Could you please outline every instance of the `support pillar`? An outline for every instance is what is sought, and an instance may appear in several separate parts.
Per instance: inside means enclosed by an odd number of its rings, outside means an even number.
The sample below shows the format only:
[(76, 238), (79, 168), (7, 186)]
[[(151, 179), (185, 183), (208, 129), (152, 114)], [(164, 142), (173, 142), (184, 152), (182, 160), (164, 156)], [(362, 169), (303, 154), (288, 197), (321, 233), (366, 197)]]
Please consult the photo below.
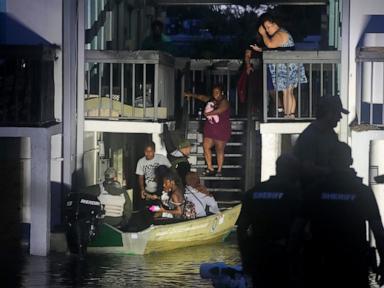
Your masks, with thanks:
[(280, 156), (281, 152), (281, 134), (269, 133), (265, 133), (267, 134), (262, 134), (262, 143), (261, 166), (261, 181), (265, 181), (269, 179), (270, 176), (275, 175), (276, 165), (276, 159)]
[(46, 133), (38, 133), (31, 137), (31, 152), (32, 156), (31, 163), (31, 193), (30, 197), (31, 201), (31, 219), (30, 242), (30, 255), (45, 256), (48, 254), (50, 247), (50, 227), (51, 209), (50, 188), (51, 184), (50, 180), (51, 150), (51, 136)]

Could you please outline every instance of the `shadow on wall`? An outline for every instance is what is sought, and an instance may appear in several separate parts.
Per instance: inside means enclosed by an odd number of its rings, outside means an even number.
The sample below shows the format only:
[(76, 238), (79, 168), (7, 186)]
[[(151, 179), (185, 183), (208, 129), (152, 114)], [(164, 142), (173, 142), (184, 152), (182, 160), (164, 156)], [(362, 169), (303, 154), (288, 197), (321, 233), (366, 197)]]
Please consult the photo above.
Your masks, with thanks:
[(11, 16), (6, 13), (2, 12), (0, 15), (0, 45), (53, 45), (42, 37)]

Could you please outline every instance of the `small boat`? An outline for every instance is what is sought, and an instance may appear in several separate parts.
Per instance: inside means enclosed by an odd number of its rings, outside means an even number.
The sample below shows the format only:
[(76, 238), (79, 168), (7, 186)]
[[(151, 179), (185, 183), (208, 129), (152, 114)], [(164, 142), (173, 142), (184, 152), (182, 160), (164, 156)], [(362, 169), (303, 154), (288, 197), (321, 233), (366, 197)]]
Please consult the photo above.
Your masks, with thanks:
[(137, 232), (124, 232), (110, 225), (106, 224), (100, 225), (97, 235), (88, 245), (88, 252), (93, 253), (118, 253), (142, 255), (162, 251), (171, 250), (184, 247), (206, 244), (223, 241), (226, 237), (233, 229), (240, 213), (241, 203), (235, 206), (222, 211), (220, 213), (196, 219), (183, 221), (177, 223), (161, 225), (152, 225), (143, 231)]

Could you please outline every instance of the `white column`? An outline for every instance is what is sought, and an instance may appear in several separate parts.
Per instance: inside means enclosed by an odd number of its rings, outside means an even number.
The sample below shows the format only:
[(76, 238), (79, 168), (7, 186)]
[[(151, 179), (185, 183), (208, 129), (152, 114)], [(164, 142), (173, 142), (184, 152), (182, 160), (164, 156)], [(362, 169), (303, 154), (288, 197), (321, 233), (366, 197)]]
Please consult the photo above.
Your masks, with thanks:
[(370, 143), (370, 150), (369, 167), (370, 179), (371, 187), (373, 191), (379, 207), (381, 218), (384, 219), (384, 184), (379, 184), (374, 182), (373, 177), (375, 176), (384, 174), (384, 140), (371, 140)]
[(265, 133), (267, 134), (262, 134), (262, 144), (261, 167), (261, 181), (267, 181), (270, 176), (275, 175), (276, 160), (280, 156), (281, 152), (281, 134), (269, 133)]
[[(352, 131), (351, 144), (352, 149), (353, 167), (357, 172), (358, 176), (363, 178), (363, 183), (369, 186), (369, 179), (370, 151), (370, 145), (371, 141), (384, 139), (384, 131), (380, 130), (372, 130), (360, 132)], [(383, 159), (380, 160), (383, 161)]]
[(51, 215), (50, 187), (51, 183), (50, 180), (51, 148), (51, 136), (44, 131), (41, 133), (36, 133), (31, 138), (31, 152), (32, 156), (31, 165), (31, 220), (30, 243), (30, 255), (45, 256), (48, 254), (50, 247), (50, 221)]
[(350, 80), (352, 73), (350, 73), (350, 60), (351, 62), (350, 53), (350, 14), (350, 0), (342, 0), (342, 34), (340, 40), (341, 44), (339, 49), (341, 50), (341, 65), (339, 65), (340, 73), (340, 97), (344, 107), (348, 109), (351, 112), (349, 116), (343, 114), (343, 118), (339, 121), (340, 129), (339, 137), (340, 141), (347, 142), (349, 133), (349, 123), (351, 119), (348, 117), (355, 118), (355, 104), (352, 98), (356, 97), (355, 90), (350, 91)]

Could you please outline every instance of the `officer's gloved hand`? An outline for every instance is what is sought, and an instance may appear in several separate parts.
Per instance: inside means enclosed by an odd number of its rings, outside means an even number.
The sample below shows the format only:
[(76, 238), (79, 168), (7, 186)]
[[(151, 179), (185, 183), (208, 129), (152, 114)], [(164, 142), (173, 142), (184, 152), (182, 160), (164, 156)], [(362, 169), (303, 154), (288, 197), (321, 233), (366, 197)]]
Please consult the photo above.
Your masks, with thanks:
[(381, 262), (377, 269), (376, 274), (376, 281), (379, 285), (380, 287), (384, 285), (384, 263), (382, 262)]

